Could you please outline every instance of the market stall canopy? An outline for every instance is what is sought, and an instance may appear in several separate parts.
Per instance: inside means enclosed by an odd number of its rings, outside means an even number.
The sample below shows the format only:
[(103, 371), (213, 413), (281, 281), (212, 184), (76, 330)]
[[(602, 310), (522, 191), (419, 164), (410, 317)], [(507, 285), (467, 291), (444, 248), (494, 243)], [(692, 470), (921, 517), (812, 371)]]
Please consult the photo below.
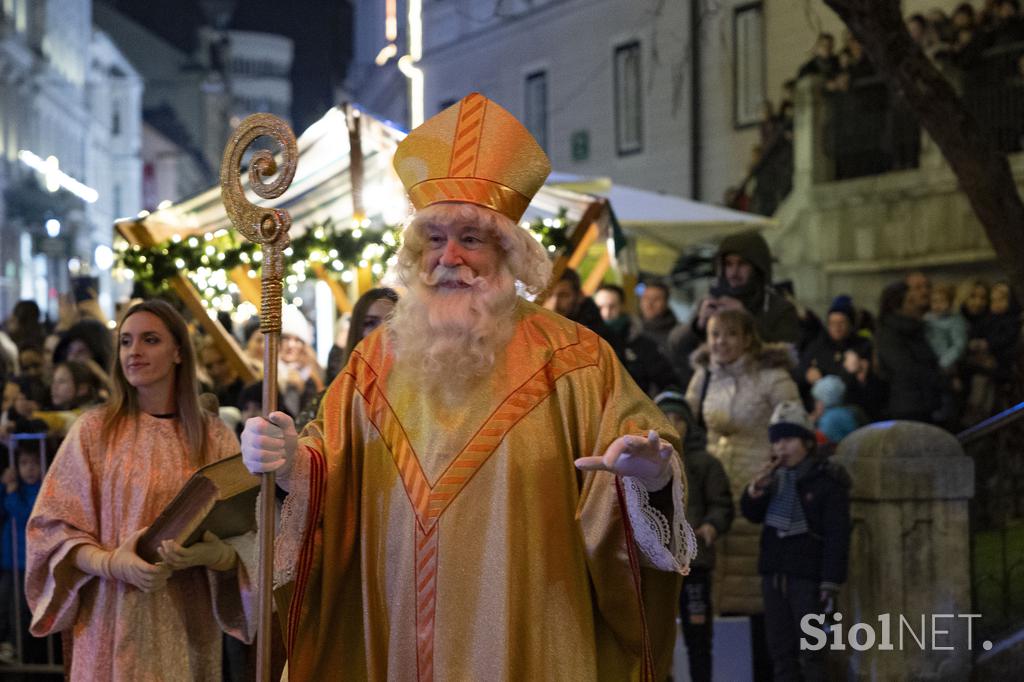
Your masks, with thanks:
[[(243, 174), (242, 184), (250, 201), (260, 206), (288, 209), (293, 223), (292, 235), (300, 234), (309, 227), (330, 220), (337, 225), (350, 225), (353, 215), (352, 190), (349, 171), (350, 163), (349, 129), (345, 109), (335, 106), (298, 137), (299, 164), (290, 188), (278, 199), (264, 201), (248, 190), (248, 175)], [(355, 110), (360, 120), (364, 177), (363, 200), (370, 219), (377, 218), (387, 224), (399, 223), (409, 210), (399, 179), (392, 172), (391, 163), (395, 148), (404, 135), (400, 129)], [(229, 228), (230, 223), (224, 210), (218, 185), (195, 196), (145, 215), (144, 222), (150, 234), (159, 242), (176, 234), (181, 237)]]
[(678, 255), (689, 246), (718, 241), (727, 235), (754, 229), (762, 230), (774, 228), (776, 224), (771, 218), (703, 203), (680, 197), (612, 183), (608, 178), (595, 178), (565, 174), (555, 172), (549, 177), (547, 186), (542, 191), (560, 195), (566, 200), (573, 196), (588, 195), (606, 198), (625, 232), (636, 239), (638, 264), (642, 271), (660, 274), (667, 274)]
[[(554, 216), (564, 211), (569, 219), (578, 221), (595, 198), (606, 199), (623, 230), (635, 240), (638, 267), (645, 272), (666, 274), (680, 253), (691, 245), (716, 241), (729, 234), (745, 230), (771, 228), (775, 223), (769, 218), (693, 201), (685, 198), (612, 183), (608, 178), (581, 176), (554, 172), (532, 202), (524, 219)], [(293, 236), (312, 226), (330, 220), (342, 227), (352, 223), (353, 209), (350, 164), (349, 124), (344, 107), (333, 107), (298, 138), (299, 162), (294, 182), (281, 198), (266, 201), (247, 191), (248, 198), (258, 205), (289, 210), (293, 223)], [(409, 204), (390, 163), (396, 147), (406, 133), (394, 125), (353, 109), (360, 119), (364, 181), (363, 200), (368, 218), (394, 226), (408, 214)], [(230, 226), (221, 202), (219, 186), (145, 216), (143, 222), (155, 241), (214, 231)], [(601, 215), (602, 237), (607, 236), (608, 215)], [(247, 176), (243, 176), (243, 187), (248, 185)]]

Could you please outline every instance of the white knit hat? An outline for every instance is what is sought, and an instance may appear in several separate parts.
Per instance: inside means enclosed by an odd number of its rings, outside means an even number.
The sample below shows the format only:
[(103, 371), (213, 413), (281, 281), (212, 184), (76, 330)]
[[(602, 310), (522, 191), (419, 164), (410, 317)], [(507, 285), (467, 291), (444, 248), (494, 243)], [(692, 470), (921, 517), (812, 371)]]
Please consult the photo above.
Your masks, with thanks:
[(794, 437), (815, 440), (816, 436), (812, 422), (800, 403), (796, 401), (783, 401), (776, 406), (771, 416), (769, 424), (769, 439), (772, 443), (783, 438)]
[(291, 304), (282, 306), (281, 336), (292, 336), (298, 338), (308, 345), (312, 344), (312, 336), (308, 320), (298, 308)]

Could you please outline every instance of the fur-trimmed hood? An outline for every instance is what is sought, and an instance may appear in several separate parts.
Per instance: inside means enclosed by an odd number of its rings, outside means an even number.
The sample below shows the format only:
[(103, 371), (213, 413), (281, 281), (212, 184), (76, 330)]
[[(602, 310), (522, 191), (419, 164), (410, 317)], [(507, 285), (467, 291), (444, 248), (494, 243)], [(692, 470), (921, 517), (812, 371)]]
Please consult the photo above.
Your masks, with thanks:
[[(775, 343), (763, 343), (760, 352), (750, 357), (759, 369), (780, 368), (789, 371), (797, 366), (797, 354), (792, 344), (779, 342)], [(710, 364), (710, 351), (707, 343), (703, 343), (690, 357), (690, 364), (694, 369), (707, 368)]]

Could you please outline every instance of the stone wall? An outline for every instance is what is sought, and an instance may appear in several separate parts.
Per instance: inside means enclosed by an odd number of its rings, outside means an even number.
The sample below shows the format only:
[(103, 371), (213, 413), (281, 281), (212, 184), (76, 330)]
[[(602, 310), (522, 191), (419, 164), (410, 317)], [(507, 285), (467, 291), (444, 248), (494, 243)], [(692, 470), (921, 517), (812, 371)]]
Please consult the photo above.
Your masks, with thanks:
[[(935, 280), (958, 283), (977, 275), (992, 280), (1003, 278), (983, 229), (934, 143), (923, 133), (919, 168), (835, 182), (824, 148), (827, 109), (819, 82), (807, 77), (798, 83), (794, 139), (794, 189), (775, 215), (780, 228), (765, 234), (779, 263), (776, 279), (793, 278), (798, 297), (816, 310), (825, 310), (834, 296), (844, 293), (853, 295), (857, 304), (875, 311), (882, 287), (913, 269), (920, 269)], [(1024, 188), (1024, 154), (1011, 156), (1011, 166)]]

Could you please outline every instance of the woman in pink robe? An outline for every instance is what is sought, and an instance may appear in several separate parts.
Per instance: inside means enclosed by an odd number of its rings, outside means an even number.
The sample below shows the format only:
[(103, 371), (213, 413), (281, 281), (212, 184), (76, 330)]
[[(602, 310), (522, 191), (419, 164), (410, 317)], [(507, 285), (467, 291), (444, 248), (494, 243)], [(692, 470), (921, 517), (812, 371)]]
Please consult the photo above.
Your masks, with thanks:
[(202, 412), (198, 404), (194, 354), (184, 320), (168, 303), (154, 300), (132, 306), (120, 323), (117, 335), (118, 352), (113, 371), (114, 391), (109, 405), (85, 413), (71, 428), (47, 474), (28, 525), (26, 593), (33, 615), (31, 630), (36, 637), (62, 631), (73, 643), (69, 671), (71, 680), (221, 680), (221, 630), (248, 642), (253, 622), (248, 578), (255, 558), (255, 541), (251, 534), (223, 542), (212, 535), (186, 549), (172, 543), (162, 547), (163, 561), (151, 565), (135, 554), (135, 542), (198, 467), (239, 451), (234, 434), (219, 420)]

